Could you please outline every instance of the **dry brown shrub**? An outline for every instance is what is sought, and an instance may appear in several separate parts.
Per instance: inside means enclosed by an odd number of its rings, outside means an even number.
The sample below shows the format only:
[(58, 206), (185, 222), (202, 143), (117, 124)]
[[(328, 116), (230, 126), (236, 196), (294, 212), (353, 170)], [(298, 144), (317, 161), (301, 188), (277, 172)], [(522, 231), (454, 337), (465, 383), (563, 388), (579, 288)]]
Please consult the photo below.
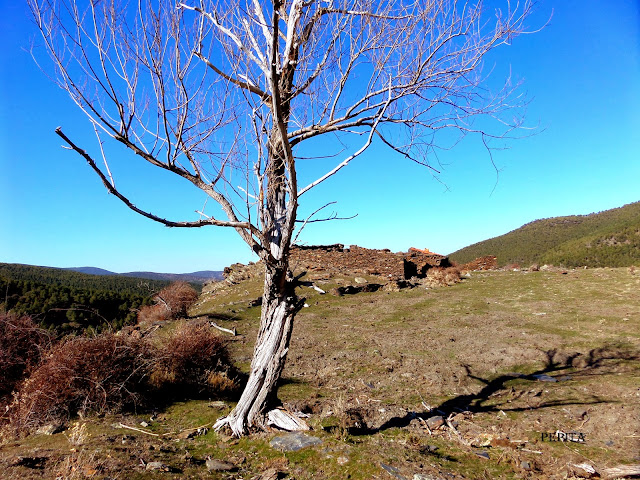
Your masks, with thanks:
[(162, 305), (146, 305), (142, 306), (138, 312), (138, 323), (150, 323), (163, 322), (169, 320), (170, 316), (169, 311)]
[(70, 455), (66, 455), (63, 460), (58, 463), (53, 469), (54, 474), (56, 479), (73, 480), (83, 480), (88, 478), (97, 477), (103, 472), (106, 462), (98, 457), (97, 453), (82, 449), (73, 449)]
[(126, 408), (134, 407), (142, 401), (146, 392), (146, 379), (152, 363), (153, 350), (142, 340), (106, 333), (93, 337), (76, 337), (68, 339), (53, 347), (48, 355), (21, 386), (9, 410), (11, 423), (17, 433), (53, 421), (64, 421), (76, 414), (101, 413), (120, 411)]
[(50, 346), (52, 340), (48, 332), (38, 327), (29, 316), (17, 316), (0, 312), (0, 399), (9, 395), (28, 372), (32, 368), (39, 362), (43, 352)]
[(159, 349), (160, 353), (155, 363), (150, 380), (152, 385), (157, 388), (173, 391), (183, 395), (187, 393), (206, 393), (219, 395), (228, 393), (237, 387), (236, 383), (231, 378), (232, 370), (227, 349), (227, 341), (212, 331), (207, 324), (183, 323), (168, 337)]
[(197, 291), (186, 282), (175, 282), (170, 285), (159, 292), (155, 297), (156, 302), (160, 305), (164, 306), (172, 318), (176, 318), (183, 317), (187, 315), (188, 308), (194, 304), (198, 297)]
[(423, 283), (429, 287), (446, 286), (450, 286), (460, 282), (462, 278), (461, 273), (461, 268), (456, 266), (457, 267), (439, 268), (433, 268), (428, 270), (426, 278)]

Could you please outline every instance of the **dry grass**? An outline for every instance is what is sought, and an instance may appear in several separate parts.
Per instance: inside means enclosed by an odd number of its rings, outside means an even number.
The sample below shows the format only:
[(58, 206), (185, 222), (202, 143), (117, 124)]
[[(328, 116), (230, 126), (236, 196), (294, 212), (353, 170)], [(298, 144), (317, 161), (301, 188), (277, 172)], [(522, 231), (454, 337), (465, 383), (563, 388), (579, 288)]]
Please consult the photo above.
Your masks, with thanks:
[(66, 457), (53, 468), (57, 479), (72, 480), (82, 480), (96, 477), (103, 471), (105, 462), (99, 459), (97, 453), (84, 450), (72, 450), (71, 454)]

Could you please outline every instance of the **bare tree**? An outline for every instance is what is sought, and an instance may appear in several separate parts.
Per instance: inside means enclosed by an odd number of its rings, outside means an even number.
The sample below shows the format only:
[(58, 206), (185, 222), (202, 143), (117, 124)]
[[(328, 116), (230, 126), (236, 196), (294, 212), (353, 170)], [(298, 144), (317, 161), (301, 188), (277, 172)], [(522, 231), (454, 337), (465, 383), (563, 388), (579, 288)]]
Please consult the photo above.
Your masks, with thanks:
[[(234, 229), (264, 263), (265, 273), (261, 321), (248, 383), (236, 408), (216, 426), (229, 426), (235, 436), (264, 425), (266, 412), (274, 406), (276, 387), (287, 356), (294, 317), (304, 303), (295, 293), (296, 281), (289, 268), (290, 251), (296, 228), (297, 212), (301, 197), (349, 164), (374, 142), (380, 142), (407, 159), (430, 168), (441, 130), (478, 135), (483, 142), (503, 137), (521, 124), (507, 115), (518, 112), (523, 103), (508, 79), (499, 91), (488, 90), (482, 71), (483, 60), (490, 51), (526, 31), (523, 23), (533, 8), (529, 0), (515, 4), (505, 1), (503, 10), (486, 8), (481, 1), (429, 0), (184, 0), (184, 4), (166, 0), (129, 2), (117, 0), (28, 0), (56, 80), (91, 121), (98, 140), (99, 160), (72, 141), (59, 127), (56, 132), (67, 145), (83, 157), (112, 194), (137, 213), (170, 227), (222, 226)], [(180, 176), (208, 195), (218, 207), (191, 221), (174, 221), (137, 207), (117, 186), (101, 142), (109, 137), (128, 148), (140, 160)], [(328, 165), (323, 176), (300, 186), (296, 159), (319, 146), (322, 154), (315, 161)]]

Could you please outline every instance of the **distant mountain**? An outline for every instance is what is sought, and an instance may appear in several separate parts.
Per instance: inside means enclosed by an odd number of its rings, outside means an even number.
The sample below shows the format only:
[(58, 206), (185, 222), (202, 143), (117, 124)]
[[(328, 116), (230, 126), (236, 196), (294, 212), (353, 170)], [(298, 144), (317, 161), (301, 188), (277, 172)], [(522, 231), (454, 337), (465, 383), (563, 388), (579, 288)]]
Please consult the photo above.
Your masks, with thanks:
[(180, 281), (199, 283), (204, 283), (210, 280), (223, 280), (223, 276), (222, 271), (198, 271), (198, 272), (179, 274), (148, 272), (131, 272), (120, 274), (120, 275), (125, 276), (157, 280)]
[(493, 255), (497, 257), (499, 265), (515, 263), (528, 267), (531, 263), (562, 265), (568, 267), (584, 266), (595, 267), (614, 267), (634, 265), (640, 265), (640, 201), (622, 207), (587, 215), (557, 217), (533, 221), (507, 234), (474, 244), (452, 253), (448, 258), (459, 263), (465, 263), (482, 256)]
[(173, 281), (184, 281), (192, 283), (204, 283), (210, 280), (219, 280), (223, 279), (222, 271), (201, 271), (190, 273), (180, 274), (162, 273), (138, 271), (139, 272), (129, 272), (120, 274), (99, 268), (95, 267), (74, 267), (64, 269), (82, 273), (94, 275), (112, 275), (148, 279), (152, 280)]
[(92, 275), (118, 275), (117, 273), (96, 267), (72, 267), (70, 268), (64, 268), (64, 270), (74, 271), (80, 273)]

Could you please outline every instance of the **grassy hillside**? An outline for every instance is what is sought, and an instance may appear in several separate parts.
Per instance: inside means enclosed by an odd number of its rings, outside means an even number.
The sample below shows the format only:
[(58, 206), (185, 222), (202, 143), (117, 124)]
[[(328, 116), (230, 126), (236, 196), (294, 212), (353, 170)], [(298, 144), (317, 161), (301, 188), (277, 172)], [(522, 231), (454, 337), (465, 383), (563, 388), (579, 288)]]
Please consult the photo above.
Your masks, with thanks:
[[(307, 305), (297, 316), (278, 397), (289, 411), (306, 413), (311, 432), (305, 432), (323, 443), (296, 451), (281, 451), (274, 442), (285, 433), (273, 430), (236, 440), (210, 427), (234, 406), (234, 399), (192, 399), (172, 402), (158, 411), (70, 418), (63, 432), (7, 441), (0, 449), (0, 477), (9, 480), (101, 479), (164, 480), (203, 479), (391, 480), (396, 479), (515, 480), (585, 478), (585, 473), (574, 475), (574, 465), (592, 464), (603, 478), (614, 478), (605, 471), (622, 464), (636, 464), (640, 437), (638, 389), (640, 374), (640, 275), (625, 268), (576, 270), (568, 273), (511, 271), (479, 272), (452, 287), (403, 289), (337, 296), (301, 286), (298, 293), (305, 296)], [(227, 283), (203, 295), (194, 314), (208, 315), (221, 326), (236, 329), (239, 335), (226, 337), (234, 364), (248, 373), (261, 312), (249, 302), (262, 293), (260, 273), (250, 278)], [(314, 271), (304, 277), (329, 293), (333, 286), (350, 284), (361, 274)], [(582, 433), (584, 442), (550, 441), (543, 436), (556, 431)], [(157, 342), (179, 328), (182, 321), (164, 324), (148, 335)], [(209, 470), (205, 462), (208, 456), (232, 472)]]
[(527, 266), (533, 263), (563, 265), (567, 267), (583, 266), (596, 267), (622, 267), (640, 263), (640, 201), (622, 207), (588, 215), (558, 217), (534, 221), (504, 235), (480, 242), (457, 251), (450, 255), (451, 259), (462, 264), (484, 255), (496, 255), (500, 265), (515, 263)]

